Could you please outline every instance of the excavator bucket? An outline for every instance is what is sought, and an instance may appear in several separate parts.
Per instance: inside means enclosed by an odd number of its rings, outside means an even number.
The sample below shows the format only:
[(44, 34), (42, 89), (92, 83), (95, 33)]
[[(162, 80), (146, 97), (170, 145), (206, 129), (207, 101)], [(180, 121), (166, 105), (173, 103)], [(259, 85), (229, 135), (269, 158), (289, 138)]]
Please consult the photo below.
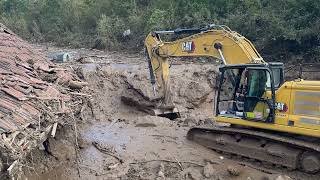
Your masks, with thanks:
[(152, 114), (151, 115), (163, 117), (167, 118), (171, 120), (173, 120), (177, 118), (181, 118), (180, 113), (177, 108), (169, 109), (164, 109), (156, 108), (154, 109), (150, 109), (148, 113)]

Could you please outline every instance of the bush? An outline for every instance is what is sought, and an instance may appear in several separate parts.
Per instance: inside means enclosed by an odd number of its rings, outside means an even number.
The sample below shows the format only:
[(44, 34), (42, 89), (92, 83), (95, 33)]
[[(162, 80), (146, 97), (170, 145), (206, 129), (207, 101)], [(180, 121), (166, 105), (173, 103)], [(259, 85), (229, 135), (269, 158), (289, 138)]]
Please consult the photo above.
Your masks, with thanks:
[(157, 30), (163, 30), (167, 28), (168, 27), (167, 20), (167, 12), (162, 10), (157, 9), (153, 9), (155, 10), (151, 13), (150, 19), (149, 17), (147, 24), (145, 31), (145, 32), (149, 32)]
[[(319, 61), (320, 30), (320, 3), (316, 0), (241, 0), (213, 0), (137, 0), (124, 1), (110, 0), (10, 0), (0, 1), (0, 20), (22, 37), (41, 41), (54, 42), (60, 45), (69, 45), (77, 47), (92, 47), (104, 49), (134, 49), (139, 50), (143, 48), (143, 40), (149, 32), (156, 30), (165, 30), (178, 28), (197, 27), (211, 23), (228, 25), (234, 30), (245, 36), (253, 42), (265, 59), (276, 61), (292, 61), (301, 57), (306, 61)], [(122, 33), (130, 28), (131, 36), (122, 37)]]
[(107, 48), (108, 49), (115, 48), (119, 47), (121, 41), (122, 35), (125, 30), (125, 24), (123, 21), (123, 20), (116, 16), (110, 17), (105, 16), (107, 15), (102, 15), (99, 20), (98, 23), (98, 29), (97, 27), (98, 35), (98, 39), (102, 42), (101, 47)]
[(30, 31), (28, 29), (28, 24), (26, 20), (23, 17), (19, 16), (3, 16), (1, 20), (4, 24), (14, 32), (18, 34), (20, 36), (24, 38), (28, 38), (30, 35)]

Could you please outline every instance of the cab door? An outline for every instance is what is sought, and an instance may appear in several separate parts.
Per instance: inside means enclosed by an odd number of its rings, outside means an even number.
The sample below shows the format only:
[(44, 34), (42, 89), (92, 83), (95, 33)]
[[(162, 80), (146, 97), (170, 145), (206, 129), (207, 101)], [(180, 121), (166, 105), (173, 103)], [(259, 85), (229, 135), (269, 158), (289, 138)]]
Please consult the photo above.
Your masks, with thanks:
[(244, 119), (249, 120), (262, 122), (269, 123), (274, 123), (275, 111), (275, 91), (274, 84), (273, 75), (269, 69), (267, 68), (248, 67), (246, 70), (247, 76), (246, 87), (246, 91), (244, 101)]
[(248, 65), (241, 65), (239, 66), (225, 66), (220, 68), (221, 75), (220, 79), (216, 110), (216, 115), (221, 117), (246, 120), (263, 122), (268, 123), (274, 123), (275, 109), (275, 98), (274, 83), (272, 74), (270, 70), (266, 67), (259, 67), (252, 65), (252, 67), (248, 67)]

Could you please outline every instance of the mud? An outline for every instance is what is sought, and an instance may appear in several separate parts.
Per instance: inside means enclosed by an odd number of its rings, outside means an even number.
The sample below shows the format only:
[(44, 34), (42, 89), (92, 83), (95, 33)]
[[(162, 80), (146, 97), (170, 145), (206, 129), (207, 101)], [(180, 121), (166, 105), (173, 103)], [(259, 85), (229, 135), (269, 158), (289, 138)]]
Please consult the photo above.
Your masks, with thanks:
[[(256, 166), (249, 163), (244, 163), (240, 160), (234, 160), (187, 140), (186, 135), (191, 126), (202, 124), (212, 127), (213, 123), (210, 119), (213, 115), (213, 101), (215, 94), (215, 78), (218, 67), (209, 63), (197, 63), (193, 61), (174, 63), (171, 68), (171, 86), (175, 103), (181, 113), (182, 117), (173, 121), (160, 117), (151, 116), (141, 111), (141, 107), (128, 103), (128, 98), (151, 106), (150, 101), (156, 101), (158, 97), (154, 97), (149, 82), (147, 64), (142, 56), (129, 54), (107, 53), (101, 51), (66, 49), (62, 50), (52, 47), (45, 48), (41, 45), (37, 47), (45, 53), (49, 54), (53, 52), (62, 51), (71, 52), (75, 59), (59, 66), (71, 66), (75, 73), (88, 83), (88, 88), (83, 89), (81, 93), (90, 95), (90, 100), (87, 106), (82, 109), (82, 115), (78, 121), (78, 136), (76, 141), (73, 126), (68, 126), (58, 131), (56, 139), (49, 139), (47, 151), (36, 151), (36, 158), (30, 158), (30, 168), (25, 168), (25, 178), (41, 180), (48, 179), (100, 179), (212, 179), (276, 179), (291, 176), (290, 172), (279, 171), (275, 170), (265, 171)], [(74, 148), (75, 141), (79, 144), (79, 148)], [(299, 179), (299, 175), (292, 177)]]

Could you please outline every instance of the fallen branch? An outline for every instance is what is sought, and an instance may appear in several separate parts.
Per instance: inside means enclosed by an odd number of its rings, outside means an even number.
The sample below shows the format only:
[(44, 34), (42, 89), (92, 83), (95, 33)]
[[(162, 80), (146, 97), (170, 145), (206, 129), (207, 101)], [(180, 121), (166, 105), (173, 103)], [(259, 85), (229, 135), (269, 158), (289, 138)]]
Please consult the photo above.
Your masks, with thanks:
[(52, 136), (54, 139), (56, 132), (58, 123), (56, 123), (58, 122), (54, 123), (51, 134), (51, 138)]
[(181, 164), (177, 158), (171, 155), (170, 151), (169, 154), (169, 155), (175, 159), (181, 170), (182, 172), (183, 170), (183, 168)]
[(87, 94), (74, 92), (70, 92), (70, 94), (80, 96), (93, 97), (91, 95)]
[[(136, 162), (128, 163), (131, 164), (141, 164), (146, 163), (159, 161), (171, 163), (178, 163), (175, 161), (168, 160), (162, 159), (158, 160), (150, 160), (146, 161)], [(200, 167), (204, 167), (205, 166), (197, 163), (186, 161), (180, 161), (180, 163), (192, 164)]]
[(105, 149), (98, 144), (97, 142), (93, 142), (92, 145), (101, 152), (108, 155), (113, 157), (118, 160), (121, 164), (124, 162), (121, 158)]
[(72, 89), (81, 89), (86, 86), (88, 86), (88, 83), (86, 82), (76, 81), (70, 80), (72, 81), (69, 81), (68, 87)]
[(16, 170), (17, 172), (17, 168), (16, 167), (18, 163), (18, 160), (17, 160), (13, 162), (7, 170), (9, 175), (12, 176), (13, 175)]
[(17, 131), (13, 133), (10, 135), (11, 140), (10, 145), (12, 145), (15, 140), (16, 136), (21, 132)]
[(118, 156), (108, 152), (104, 152), (104, 154), (106, 154), (115, 158), (122, 164), (124, 161), (119, 157)]
[(163, 137), (170, 138), (174, 140), (177, 140), (178, 137), (168, 136), (164, 135), (160, 135), (154, 134), (156, 135), (151, 135), (149, 136), (158, 137)]
[(76, 160), (77, 168), (78, 176), (81, 177), (80, 172), (80, 170), (78, 158), (79, 157), (78, 152), (79, 145), (78, 144), (78, 138), (77, 125), (76, 120), (73, 113), (71, 113), (71, 116), (74, 122), (75, 139), (75, 150)]
[(109, 130), (113, 125), (117, 123), (119, 119), (114, 119), (108, 127)]
[(177, 158), (175, 157), (174, 157), (176, 161), (180, 167), (181, 171), (183, 171), (183, 168), (181, 164)]

